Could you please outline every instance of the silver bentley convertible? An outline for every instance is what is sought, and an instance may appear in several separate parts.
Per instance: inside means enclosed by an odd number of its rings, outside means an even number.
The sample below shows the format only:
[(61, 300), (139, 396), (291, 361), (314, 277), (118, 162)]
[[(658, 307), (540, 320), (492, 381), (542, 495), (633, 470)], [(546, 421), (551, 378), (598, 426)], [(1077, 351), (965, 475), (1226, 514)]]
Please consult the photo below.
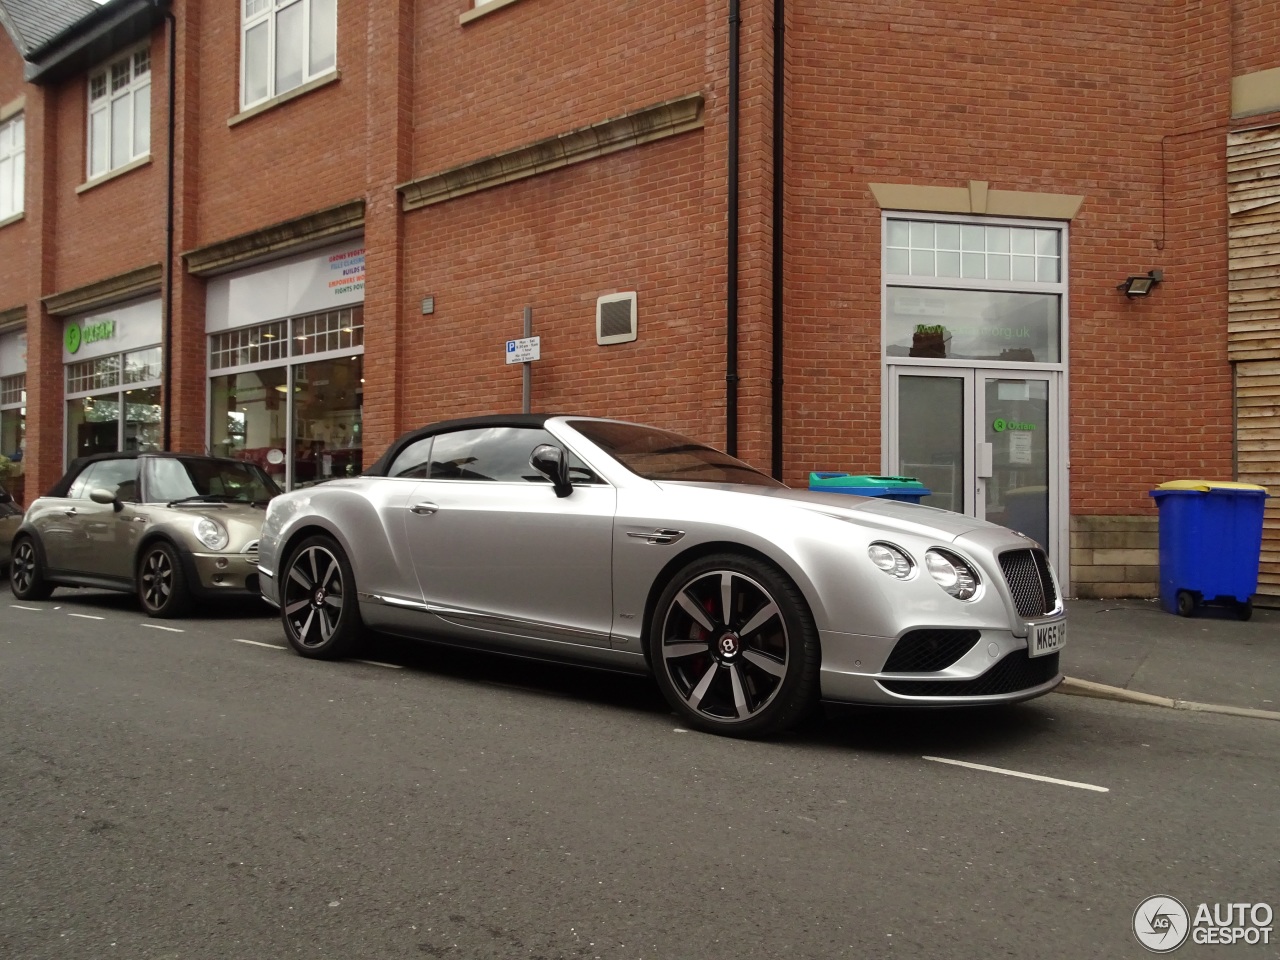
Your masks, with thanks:
[(1036, 543), (1003, 527), (914, 503), (793, 490), (714, 448), (664, 430), (615, 420), (572, 416), (508, 415), (442, 422), (401, 436), (365, 474), (287, 493), (270, 501), (258, 553), (264, 598), (279, 608), (288, 643), (303, 657), (338, 658), (359, 652), (366, 629), (526, 656), (652, 674), (679, 717), (697, 729), (738, 736), (768, 736), (796, 723), (820, 702), (934, 706), (1010, 702), (1043, 695), (1060, 683), (1059, 652), (1065, 642), (1064, 606), (1047, 556)]

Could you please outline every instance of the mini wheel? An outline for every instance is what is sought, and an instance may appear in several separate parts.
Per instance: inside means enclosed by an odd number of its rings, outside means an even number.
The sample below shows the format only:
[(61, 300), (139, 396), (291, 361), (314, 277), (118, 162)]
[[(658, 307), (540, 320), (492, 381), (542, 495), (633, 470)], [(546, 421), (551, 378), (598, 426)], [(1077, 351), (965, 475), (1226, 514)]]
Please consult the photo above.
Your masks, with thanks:
[(53, 586), (45, 579), (43, 559), (39, 546), (31, 537), (25, 536), (13, 543), (12, 547), (10, 569), (10, 579), (11, 591), (18, 600), (35, 601), (47, 599), (53, 591)]
[(363, 629), (357, 598), (354, 574), (346, 555), (338, 543), (328, 536), (318, 535), (307, 538), (294, 549), (283, 569), (281, 579), (281, 617), (288, 642), (294, 651), (305, 657), (319, 659), (337, 659), (350, 655), (355, 649)]
[(738, 737), (767, 737), (794, 726), (815, 708), (820, 657), (816, 630), (806, 602), (794, 584), (775, 568), (751, 557), (719, 553), (690, 563), (672, 578), (657, 601), (648, 634), (649, 659), (659, 686), (676, 713), (689, 725), (704, 731)]
[(155, 541), (145, 549), (138, 564), (137, 583), (137, 593), (143, 609), (149, 616), (157, 618), (176, 618), (188, 612), (192, 604), (190, 593), (176, 548), (166, 541)]
[(1184, 590), (1179, 590), (1177, 594), (1177, 613), (1179, 616), (1188, 617), (1192, 616), (1195, 611), (1198, 604), (1195, 594), (1190, 591)]

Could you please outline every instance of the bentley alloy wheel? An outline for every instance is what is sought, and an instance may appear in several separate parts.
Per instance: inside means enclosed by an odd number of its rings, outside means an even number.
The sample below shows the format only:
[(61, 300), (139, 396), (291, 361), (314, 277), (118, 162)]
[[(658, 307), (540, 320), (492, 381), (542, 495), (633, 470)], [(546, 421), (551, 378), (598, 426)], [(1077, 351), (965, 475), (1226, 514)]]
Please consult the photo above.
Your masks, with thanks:
[(303, 541), (290, 556), (281, 579), (281, 616), (290, 645), (301, 655), (322, 659), (340, 658), (352, 651), (362, 628), (355, 590), (355, 579), (346, 555), (338, 544), (328, 537), (314, 536)]
[(803, 598), (793, 584), (774, 569), (746, 556), (718, 555), (692, 563), (673, 578), (659, 600), (650, 640), (650, 660), (661, 687), (676, 711), (700, 729), (738, 736), (765, 736), (787, 728), (803, 717), (815, 701), (818, 660), (816, 633)]

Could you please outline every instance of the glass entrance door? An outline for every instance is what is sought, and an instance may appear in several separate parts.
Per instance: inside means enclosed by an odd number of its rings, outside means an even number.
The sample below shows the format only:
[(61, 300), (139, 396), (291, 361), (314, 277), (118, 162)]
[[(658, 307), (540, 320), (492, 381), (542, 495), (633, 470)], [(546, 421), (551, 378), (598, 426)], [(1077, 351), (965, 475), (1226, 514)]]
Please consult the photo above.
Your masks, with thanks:
[(1059, 374), (1054, 372), (899, 366), (890, 367), (886, 469), (888, 474), (918, 478), (933, 492), (922, 503), (986, 519), (1022, 532), (1043, 545), (1060, 572), (1066, 572), (1064, 517), (1065, 459), (1059, 441)]

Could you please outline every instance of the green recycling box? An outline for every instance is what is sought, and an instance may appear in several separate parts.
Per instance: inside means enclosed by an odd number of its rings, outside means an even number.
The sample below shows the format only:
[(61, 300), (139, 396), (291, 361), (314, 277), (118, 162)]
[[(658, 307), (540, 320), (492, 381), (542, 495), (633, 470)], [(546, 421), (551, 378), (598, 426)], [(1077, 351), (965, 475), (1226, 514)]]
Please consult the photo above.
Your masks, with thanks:
[(919, 504), (922, 498), (931, 494), (931, 490), (915, 478), (865, 475), (853, 475), (842, 472), (810, 472), (809, 490), (883, 498)]
[(1166, 611), (1190, 617), (1199, 605), (1212, 603), (1234, 606), (1241, 619), (1248, 619), (1252, 612), (1252, 595), (1256, 592), (1259, 572), (1264, 508), (1268, 494), (1265, 486), (1229, 481), (1181, 480), (1158, 484), (1149, 494), (1156, 499), (1159, 513), (1159, 537), (1160, 603)]

